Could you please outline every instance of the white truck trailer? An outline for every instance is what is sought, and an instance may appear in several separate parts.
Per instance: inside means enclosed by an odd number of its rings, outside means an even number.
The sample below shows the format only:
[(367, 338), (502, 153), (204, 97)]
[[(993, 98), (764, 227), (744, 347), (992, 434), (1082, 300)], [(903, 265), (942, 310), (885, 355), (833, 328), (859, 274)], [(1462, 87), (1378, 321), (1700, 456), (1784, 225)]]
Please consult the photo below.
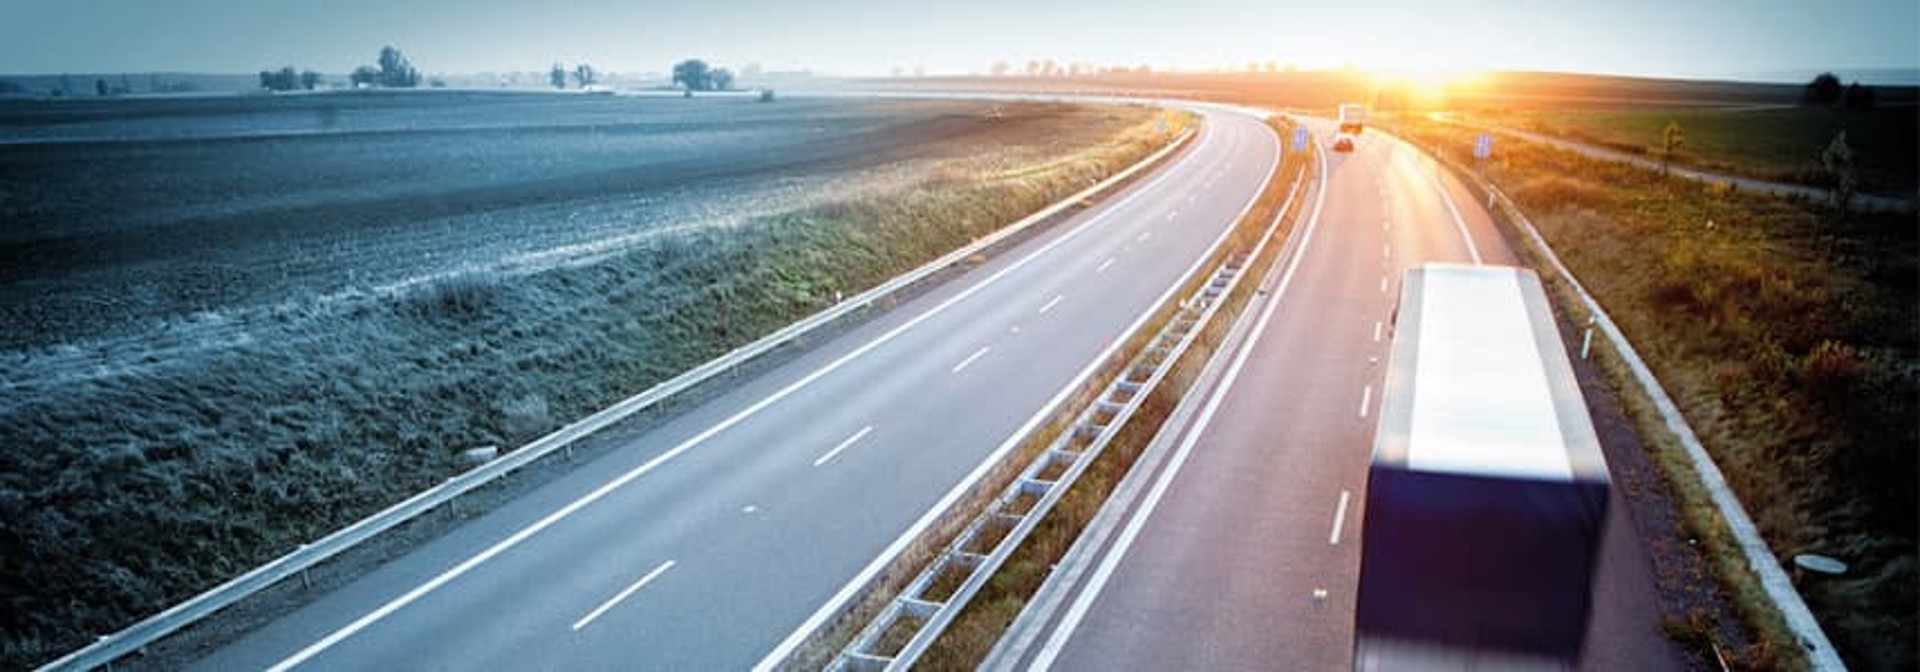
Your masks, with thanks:
[(1434, 264), (1412, 269), (1403, 276), (1365, 499), (1355, 627), (1355, 669), (1571, 669), (1583, 646), (1611, 484), (1604, 456), (1541, 283), (1532, 271), (1517, 268)]

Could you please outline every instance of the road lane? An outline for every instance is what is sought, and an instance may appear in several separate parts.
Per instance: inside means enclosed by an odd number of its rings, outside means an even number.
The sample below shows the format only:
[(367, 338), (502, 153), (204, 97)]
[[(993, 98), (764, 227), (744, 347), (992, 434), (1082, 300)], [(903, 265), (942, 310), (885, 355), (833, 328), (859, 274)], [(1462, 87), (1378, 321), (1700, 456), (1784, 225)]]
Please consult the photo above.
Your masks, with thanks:
[[(1228, 369), (1219, 388), (1200, 390), (1218, 410), (1183, 432), (1191, 451), (1150, 474), (1164, 497), (1121, 503), (1121, 519), (1139, 534), (1121, 535), (1090, 552), (1111, 577), (1083, 573), (1051, 612), (1042, 614), (1039, 632), (1007, 665), (1023, 669), (1350, 669), (1354, 603), (1366, 474), (1399, 274), (1408, 267), (1432, 261), (1513, 264), (1516, 259), (1475, 197), (1405, 144), (1374, 132), (1364, 135), (1354, 154), (1327, 154), (1326, 204), (1318, 224), (1299, 227), (1300, 275), (1273, 296), (1236, 369)], [(1677, 669), (1685, 665), (1677, 649), (1660, 634), (1653, 582), (1624, 505), (1614, 502), (1585, 666), (1590, 669)], [(1323, 141), (1333, 133), (1329, 125), (1315, 124)]]
[[(262, 668), (271, 665), (403, 669), (745, 668), (770, 651), (926, 515), (927, 511), (1078, 375), (1217, 241), (1271, 173), (1278, 145), (1264, 125), (1246, 117), (1215, 111), (1191, 150), (1154, 176), (889, 313), (756, 377), (594, 461), (367, 574), (199, 661), (204, 669)], [(845, 440), (850, 446), (825, 461), (822, 453)], [(1187, 198), (1210, 182), (1216, 188), (1192, 203)], [(670, 560), (672, 569), (635, 581)], [(584, 628), (570, 628), (603, 605)]]

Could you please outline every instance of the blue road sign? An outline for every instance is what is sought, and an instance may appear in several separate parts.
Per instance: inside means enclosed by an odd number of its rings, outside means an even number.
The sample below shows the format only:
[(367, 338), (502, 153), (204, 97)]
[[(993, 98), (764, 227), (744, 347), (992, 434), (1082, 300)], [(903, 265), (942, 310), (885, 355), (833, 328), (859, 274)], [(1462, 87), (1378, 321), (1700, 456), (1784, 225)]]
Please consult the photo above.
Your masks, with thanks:
[(1303, 128), (1296, 128), (1293, 137), (1293, 149), (1297, 151), (1306, 149), (1309, 136), (1307, 129)]
[(1475, 136), (1474, 157), (1478, 159), (1485, 159), (1490, 157), (1492, 148), (1493, 140), (1492, 136), (1488, 133), (1480, 133)]

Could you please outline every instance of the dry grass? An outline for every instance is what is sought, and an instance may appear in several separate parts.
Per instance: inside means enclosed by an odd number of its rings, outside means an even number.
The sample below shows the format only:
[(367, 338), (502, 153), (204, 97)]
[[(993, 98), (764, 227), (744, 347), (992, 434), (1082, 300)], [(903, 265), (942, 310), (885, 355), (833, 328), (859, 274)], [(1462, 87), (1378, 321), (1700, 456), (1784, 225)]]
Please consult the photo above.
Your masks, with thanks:
[[(1916, 661), (1912, 647), (1893, 643), (1915, 641), (1915, 488), (1920, 349), (1920, 275), (1913, 218), (1890, 215), (1838, 216), (1815, 204), (1734, 192), (1511, 142), (1487, 172), (1519, 203), (1568, 265), (1620, 324), (1678, 403), (1774, 550), (1785, 560), (1802, 551), (1838, 556), (1854, 567), (1849, 577), (1802, 586), (1808, 601), (1850, 665), (1863, 669), (1910, 669)], [(1762, 639), (1736, 656), (1756, 665), (1789, 664), (1796, 658), (1780, 623), (1656, 413), (1632, 393), (1622, 397), (1680, 498), (1693, 531), (1710, 548), (1724, 585)], [(1401, 129), (1458, 161), (1470, 163), (1470, 148), (1457, 132), (1410, 120)], [(1622, 387), (1630, 381), (1617, 363), (1608, 368)]]
[[(139, 375), (108, 376), (0, 406), (0, 510), (4, 571), (0, 571), (0, 667), (19, 668), (52, 658), (435, 483), (467, 466), (459, 451), (482, 444), (511, 447), (671, 376), (969, 242), (1135, 162), (1165, 143), (1150, 109), (1052, 107), (1047, 120), (1076, 119), (1078, 131), (1004, 152), (951, 159), (900, 188), (728, 228), (695, 230), (589, 264), (512, 277), (464, 276), (383, 296), (358, 297), (338, 314), (322, 311), (244, 327), (266, 332), (188, 363), (160, 363)], [(1050, 165), (1048, 170), (995, 178), (1022, 163)], [(1024, 132), (1016, 113), (1004, 121), (1010, 135)]]

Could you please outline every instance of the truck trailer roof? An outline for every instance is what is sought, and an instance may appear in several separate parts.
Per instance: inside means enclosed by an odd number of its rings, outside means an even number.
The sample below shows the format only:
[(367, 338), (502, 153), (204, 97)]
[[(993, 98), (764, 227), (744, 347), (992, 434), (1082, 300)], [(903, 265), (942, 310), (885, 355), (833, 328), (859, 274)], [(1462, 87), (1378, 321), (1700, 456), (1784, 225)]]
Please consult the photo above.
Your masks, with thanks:
[(1507, 267), (1431, 264), (1406, 271), (1395, 324), (1395, 338), (1375, 442), (1374, 465), (1393, 465), (1414, 472), (1438, 472), (1545, 481), (1608, 481), (1608, 475), (1597, 437), (1538, 278), (1531, 270)]

